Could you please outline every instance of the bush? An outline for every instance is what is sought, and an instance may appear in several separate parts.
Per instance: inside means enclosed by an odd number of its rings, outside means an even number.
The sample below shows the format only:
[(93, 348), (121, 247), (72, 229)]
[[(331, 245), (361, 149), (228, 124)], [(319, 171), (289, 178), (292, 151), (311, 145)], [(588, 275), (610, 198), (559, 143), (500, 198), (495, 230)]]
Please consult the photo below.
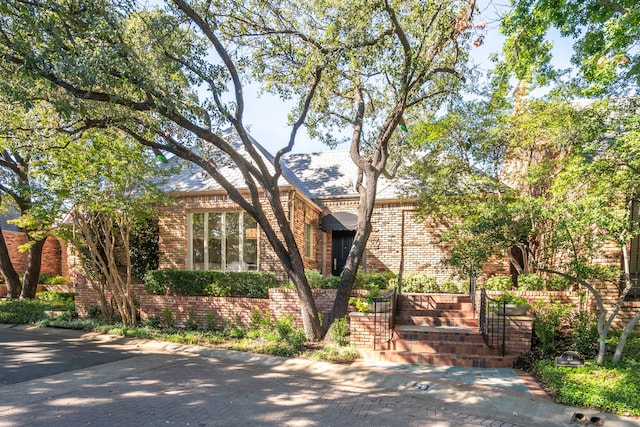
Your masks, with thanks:
[(547, 279), (546, 286), (547, 291), (565, 291), (571, 288), (571, 282), (565, 278), (561, 276), (555, 274)]
[(390, 279), (395, 278), (395, 274), (389, 271), (380, 273), (380, 272), (363, 273), (359, 271), (356, 276), (354, 284), (354, 289), (366, 289), (370, 290), (377, 289), (382, 289), (382, 290), (390, 288)]
[(571, 316), (573, 309), (573, 305), (556, 302), (549, 302), (541, 300), (537, 300), (533, 302), (530, 312), (533, 318), (533, 327), (535, 343), (543, 357), (554, 357), (557, 351), (556, 344), (556, 336), (559, 334), (561, 325), (567, 325), (570, 321)]
[(597, 329), (597, 317), (595, 313), (583, 312), (577, 312), (574, 316), (571, 322), (572, 328), (571, 335), (573, 350), (586, 357), (594, 357), (597, 353), (598, 332)]
[(462, 293), (461, 288), (459, 285), (452, 281), (447, 281), (440, 284), (440, 291), (443, 293), (459, 294)]
[[(409, 293), (436, 293), (440, 292), (440, 288), (437, 283), (436, 278), (426, 273), (418, 273), (409, 275), (403, 276), (402, 287), (402, 292)], [(394, 278), (389, 281), (391, 287), (397, 286), (397, 278)]]
[(544, 290), (544, 281), (543, 277), (537, 274), (533, 273), (519, 275), (517, 279), (518, 286), (518, 290), (540, 291)]
[(46, 304), (50, 310), (73, 310), (75, 307), (75, 293), (69, 292), (62, 292), (45, 291), (37, 293), (36, 299)]
[(500, 291), (504, 292), (512, 290), (513, 284), (511, 276), (505, 275), (500, 276), (494, 276), (487, 279), (483, 286), (487, 290), (493, 290)]
[(323, 289), (337, 289), (339, 285), (340, 281), (340, 277), (338, 276), (328, 276), (323, 279), (323, 286), (322, 284)]
[(313, 289), (319, 289), (323, 287), (323, 282), (324, 282), (322, 274), (319, 271), (311, 269), (305, 269), (305, 275), (310, 287)]
[(330, 330), (330, 339), (338, 345), (341, 346), (345, 346), (349, 345), (349, 326), (346, 317), (343, 317), (334, 321), (332, 326)]
[(67, 281), (66, 277), (54, 275), (50, 273), (40, 273), (38, 283), (43, 285), (58, 286), (63, 286), (67, 285)]
[(245, 272), (199, 271), (179, 270), (151, 270), (145, 275), (144, 288), (148, 293), (158, 295), (189, 295), (193, 296), (200, 295), (222, 297), (268, 298), (269, 287), (278, 287), (278, 282), (275, 274), (269, 273)]

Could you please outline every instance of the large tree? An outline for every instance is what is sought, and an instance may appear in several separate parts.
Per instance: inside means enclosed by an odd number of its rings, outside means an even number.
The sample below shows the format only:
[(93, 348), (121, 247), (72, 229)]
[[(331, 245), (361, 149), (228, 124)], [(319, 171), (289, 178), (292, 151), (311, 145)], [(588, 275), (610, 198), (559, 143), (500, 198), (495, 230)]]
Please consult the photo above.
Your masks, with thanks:
[[(425, 107), (436, 109), (441, 98), (456, 90), (464, 73), (469, 43), (474, 36), (472, 19), (476, 11), (474, 0), (426, 2), (404, 1), (249, 1), (216, 0), (200, 1), (173, 0), (155, 10), (145, 10), (132, 0), (77, 2), (9, 0), (0, 4), (0, 52), (3, 70), (62, 89), (76, 99), (59, 107), (75, 109), (92, 123), (108, 123), (127, 132), (144, 145), (170, 152), (203, 168), (227, 191), (229, 197), (257, 221), (297, 290), (307, 337), (320, 338), (323, 334), (300, 255), (277, 184), (282, 174), (280, 159), (293, 148), (299, 129), (305, 124), (313, 135), (341, 135), (351, 141), (350, 155), (360, 171), (356, 186), (360, 196), (357, 229), (332, 312), (334, 319), (345, 314), (351, 289), (368, 238), (378, 176), (393, 173), (389, 155), (403, 144), (399, 125)], [(290, 116), (291, 133), (270, 165), (247, 133), (244, 114), (245, 108), (244, 83), (252, 80), (296, 103)], [(220, 174), (215, 162), (223, 158), (234, 163), (242, 174), (251, 196), (245, 197)], [(223, 138), (220, 129), (231, 126), (243, 144), (240, 151)], [(95, 114), (95, 104), (104, 104), (102, 115)], [(274, 214), (275, 224), (268, 219), (267, 209)]]
[(510, 65), (519, 78), (526, 78), (544, 85), (562, 74), (554, 64), (552, 30), (571, 40), (574, 46), (570, 64), (578, 73), (572, 73), (570, 80), (574, 88), (581, 88), (590, 94), (602, 94), (613, 90), (622, 94), (628, 94), (631, 88), (640, 86), (640, 4), (635, 0), (570, 0), (561, 2), (550, 0), (511, 0), (512, 6), (501, 20), (501, 32), (507, 36), (504, 48), (506, 62)]
[(16, 102), (0, 102), (0, 197), (8, 212), (16, 212), (19, 216), (14, 221), (26, 238), (26, 243), (19, 249), (27, 253), (27, 260), (25, 270), (21, 281), (12, 260), (4, 238), (0, 238), (0, 269), (7, 285), (9, 298), (34, 298), (39, 280), (43, 248), (47, 237), (53, 234), (53, 223), (59, 217), (64, 199), (64, 194), (53, 190), (50, 184), (49, 174), (58, 160), (56, 156), (57, 147), (61, 147), (70, 142), (70, 136), (58, 131), (60, 126), (58, 118), (47, 102), (30, 102), (30, 106), (26, 108)]

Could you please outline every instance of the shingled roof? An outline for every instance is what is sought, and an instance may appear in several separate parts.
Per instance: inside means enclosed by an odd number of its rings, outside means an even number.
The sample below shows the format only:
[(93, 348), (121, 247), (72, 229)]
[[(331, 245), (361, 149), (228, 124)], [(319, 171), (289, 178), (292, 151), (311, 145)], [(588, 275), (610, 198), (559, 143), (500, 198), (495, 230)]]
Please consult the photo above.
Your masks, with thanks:
[[(356, 197), (355, 183), (358, 173), (358, 169), (352, 161), (347, 151), (328, 151), (324, 152), (286, 155), (281, 160), (283, 173), (278, 184), (282, 186), (290, 185), (295, 187), (312, 200), (316, 200), (340, 196), (351, 196)], [(170, 163), (180, 165), (180, 172), (172, 177), (165, 186), (166, 190), (173, 192), (194, 192), (224, 190), (221, 186), (203, 170), (197, 166), (182, 160), (174, 158)], [(223, 175), (238, 189), (247, 189), (246, 184), (238, 168), (230, 160), (217, 162)], [(401, 196), (401, 191), (396, 180), (391, 181), (381, 176), (378, 185), (378, 199), (394, 199)], [(253, 144), (258, 150), (272, 170), (273, 156), (254, 139)], [(223, 136), (235, 145), (240, 153), (247, 156), (238, 137), (235, 133), (229, 132)]]

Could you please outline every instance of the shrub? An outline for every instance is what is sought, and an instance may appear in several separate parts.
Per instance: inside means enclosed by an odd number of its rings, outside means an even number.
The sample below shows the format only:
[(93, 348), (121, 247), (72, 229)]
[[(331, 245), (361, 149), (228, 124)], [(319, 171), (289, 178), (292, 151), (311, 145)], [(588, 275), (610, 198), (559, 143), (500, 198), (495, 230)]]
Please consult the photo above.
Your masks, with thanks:
[(554, 357), (556, 354), (556, 336), (558, 333), (561, 325), (569, 323), (570, 316), (573, 310), (573, 305), (556, 302), (551, 303), (543, 300), (537, 300), (533, 302), (530, 312), (533, 318), (533, 330), (537, 345), (542, 355), (546, 357)]
[(305, 269), (305, 275), (310, 287), (313, 289), (319, 289), (323, 287), (323, 282), (324, 282), (322, 274), (318, 270), (310, 269)]
[(447, 281), (440, 284), (440, 291), (444, 293), (458, 294), (462, 293), (460, 288), (459, 285), (452, 281)]
[(159, 316), (160, 324), (161, 328), (172, 328), (174, 324), (175, 320), (172, 310), (170, 307), (165, 307)]
[(597, 351), (598, 332), (597, 329), (597, 317), (595, 313), (583, 312), (577, 312), (574, 316), (571, 322), (572, 327), (571, 336), (573, 349), (586, 357), (592, 357), (596, 355)]
[[(403, 276), (402, 287), (402, 292), (411, 293), (435, 293), (440, 292), (440, 288), (437, 283), (435, 277), (425, 273), (417, 273)], [(397, 286), (397, 278), (394, 278), (389, 281), (391, 287)]]
[(36, 322), (44, 318), (44, 311), (50, 308), (44, 303), (37, 300), (20, 299), (18, 300), (9, 300), (0, 302), (0, 323), (11, 324), (26, 324)]
[(47, 305), (49, 310), (73, 310), (75, 307), (75, 293), (69, 292), (62, 292), (45, 291), (37, 293), (37, 300), (41, 301)]
[(345, 346), (349, 345), (349, 326), (346, 317), (343, 317), (334, 321), (330, 331), (330, 339), (338, 345), (341, 346)]
[(386, 289), (390, 288), (390, 280), (396, 276), (390, 271), (380, 273), (380, 272), (363, 273), (359, 271), (356, 276), (354, 284), (354, 289), (366, 289), (370, 290), (375, 289)]
[(537, 274), (533, 273), (529, 273), (527, 274), (522, 274), (518, 276), (517, 281), (519, 290), (542, 291), (544, 288), (544, 281), (543, 277)]
[(565, 278), (561, 276), (555, 274), (547, 279), (546, 284), (546, 289), (549, 291), (564, 291), (570, 289), (571, 285), (571, 282)]
[(65, 277), (61, 276), (54, 275), (50, 273), (45, 272), (40, 274), (38, 282), (40, 284), (54, 286), (63, 286), (67, 284), (67, 280)]
[(144, 283), (145, 290), (151, 294), (162, 295), (201, 295), (225, 297), (268, 298), (268, 288), (279, 286), (275, 274), (269, 273), (245, 272), (199, 271), (179, 270), (153, 270), (146, 273)]
[(328, 276), (323, 279), (323, 283), (322, 287), (325, 289), (337, 289), (339, 285), (340, 281), (340, 277), (338, 276)]
[(487, 290), (493, 290), (500, 291), (504, 292), (509, 291), (513, 288), (513, 284), (511, 276), (505, 275), (500, 276), (494, 276), (487, 279), (483, 286)]

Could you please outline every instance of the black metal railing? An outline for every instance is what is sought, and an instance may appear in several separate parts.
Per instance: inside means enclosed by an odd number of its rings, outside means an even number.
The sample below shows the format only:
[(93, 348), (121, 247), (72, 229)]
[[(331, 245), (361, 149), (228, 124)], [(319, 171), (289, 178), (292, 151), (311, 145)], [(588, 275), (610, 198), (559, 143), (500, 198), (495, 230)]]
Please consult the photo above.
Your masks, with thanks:
[(383, 295), (374, 298), (372, 306), (374, 314), (373, 331), (373, 345), (375, 351), (378, 344), (382, 344), (390, 342), (393, 337), (395, 322), (395, 317), (397, 302), (397, 291), (395, 287), (393, 290)]
[(490, 348), (500, 348), (503, 357), (506, 352), (506, 302), (493, 299), (488, 296), (485, 289), (482, 288), (480, 302), (480, 317), (479, 321), (480, 327), (480, 331), (482, 334), (485, 342)]

